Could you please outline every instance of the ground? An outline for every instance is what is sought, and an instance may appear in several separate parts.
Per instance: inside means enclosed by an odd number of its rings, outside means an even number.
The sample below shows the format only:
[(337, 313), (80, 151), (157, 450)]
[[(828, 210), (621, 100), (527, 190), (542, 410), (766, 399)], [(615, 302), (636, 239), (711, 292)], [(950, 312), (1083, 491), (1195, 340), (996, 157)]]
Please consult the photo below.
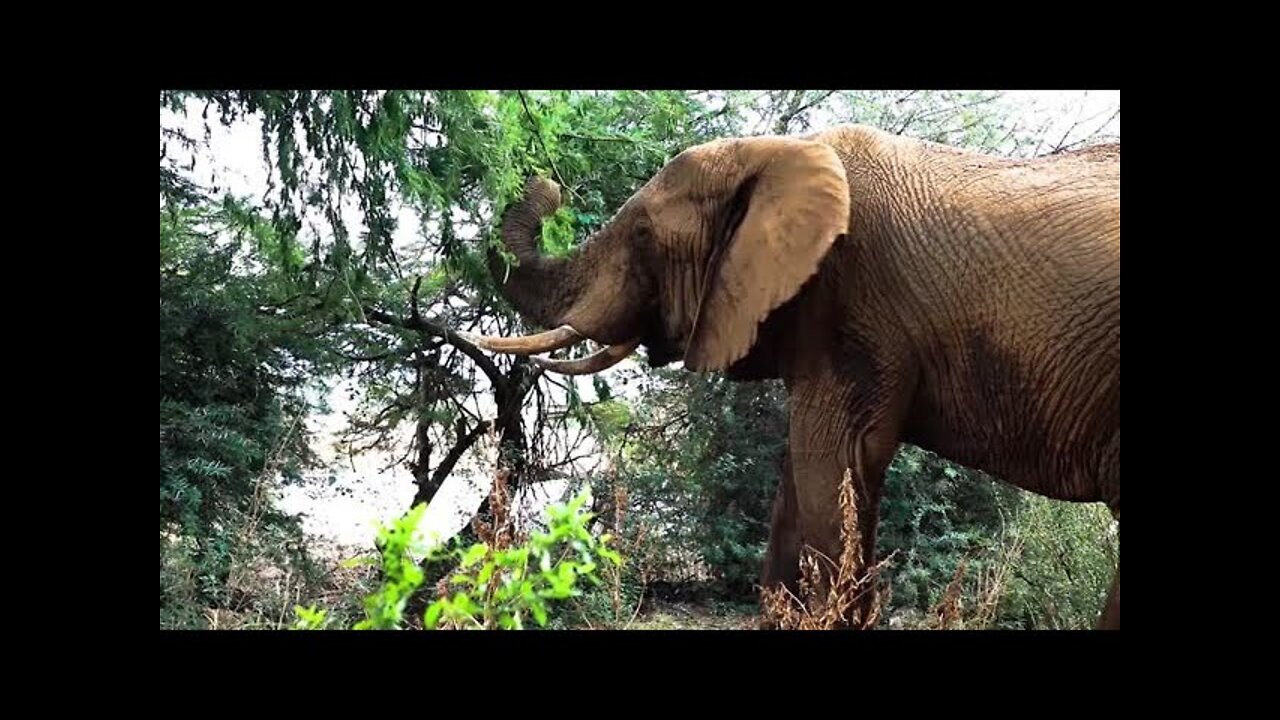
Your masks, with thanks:
[(758, 623), (758, 614), (754, 609), (692, 602), (660, 602), (645, 611), (629, 626), (630, 630), (754, 630)]

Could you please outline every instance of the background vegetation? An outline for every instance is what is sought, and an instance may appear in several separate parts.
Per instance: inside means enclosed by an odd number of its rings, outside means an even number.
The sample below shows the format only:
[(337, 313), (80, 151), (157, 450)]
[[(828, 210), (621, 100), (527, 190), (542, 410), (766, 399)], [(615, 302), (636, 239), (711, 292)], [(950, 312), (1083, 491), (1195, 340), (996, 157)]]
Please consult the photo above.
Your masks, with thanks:
[[(599, 227), (626, 198), (680, 149), (720, 136), (801, 132), (845, 122), (866, 122), (896, 132), (1007, 155), (1039, 155), (1118, 133), (1118, 105), (1102, 115), (1080, 114), (1065, 132), (1053, 115), (1035, 115), (1015, 96), (988, 92), (786, 91), (755, 92), (222, 91), (162, 92), (160, 145), (160, 627), (292, 627), (297, 605), (324, 607), (324, 622), (349, 627), (369, 616), (364, 599), (388, 587), (376, 567), (342, 565), (275, 503), (278, 488), (321, 466), (306, 420), (323, 409), (324, 388), (339, 379), (351, 382), (360, 404), (342, 435), (347, 452), (387, 452), (415, 478), (414, 505), (429, 501), (447, 478), (491, 440), (512, 491), (550, 481), (591, 482), (595, 532), (613, 532), (625, 563), (598, 568), (605, 582), (571, 598), (549, 627), (749, 626), (757, 609), (756, 587), (786, 428), (783, 390), (775, 383), (732, 384), (720, 377), (634, 367), (575, 382), (537, 373), (525, 360), (480, 353), (450, 331), (510, 332), (525, 329), (495, 293), (483, 261), (499, 213), (533, 172), (553, 176), (565, 189), (566, 206), (543, 233), (546, 253), (566, 253)], [(1114, 527), (1104, 509), (1035, 498), (911, 446), (903, 446), (889, 473), (880, 540), (888, 588), (882, 622), (887, 627), (1073, 628), (1092, 625), (1117, 558)], [(268, 186), (263, 196), (234, 196), (209, 171), (207, 147), (212, 127), (246, 122), (258, 127)], [(406, 608), (426, 611), (449, 568), (416, 582)], [(486, 500), (480, 518), (490, 526), (507, 508)], [(483, 531), (469, 527), (462, 542), (483, 542)]]

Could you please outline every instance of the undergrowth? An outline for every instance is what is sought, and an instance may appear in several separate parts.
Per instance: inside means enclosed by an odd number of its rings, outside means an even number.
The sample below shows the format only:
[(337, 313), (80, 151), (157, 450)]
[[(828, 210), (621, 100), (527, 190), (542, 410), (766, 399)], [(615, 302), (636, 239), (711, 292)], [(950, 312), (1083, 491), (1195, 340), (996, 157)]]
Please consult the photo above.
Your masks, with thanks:
[[(405, 610), (411, 597), (422, 588), (426, 575), (417, 558), (425, 558), (428, 564), (442, 564), (453, 569), (434, 589), (434, 599), (427, 607), (420, 623), (423, 629), (523, 630), (532, 623), (545, 628), (554, 610), (566, 600), (583, 597), (580, 580), (600, 587), (598, 571), (602, 563), (616, 567), (622, 565), (622, 557), (610, 547), (611, 535), (597, 537), (589, 529), (594, 515), (584, 509), (587, 496), (584, 491), (566, 504), (555, 504), (546, 510), (546, 528), (518, 536), (509, 518), (510, 503), (506, 485), (508, 474), (504, 471), (497, 474), (490, 500), (494, 518), (487, 524), (478, 521), (472, 525), (482, 541), (465, 547), (455, 540), (433, 547), (415, 531), (426, 506), (421, 504), (379, 532), (377, 543), (382, 584), (364, 599), (365, 618), (354, 624), (354, 629), (401, 629), (407, 625)], [(295, 608), (298, 629), (322, 629), (334, 627), (325, 611), (314, 606)]]

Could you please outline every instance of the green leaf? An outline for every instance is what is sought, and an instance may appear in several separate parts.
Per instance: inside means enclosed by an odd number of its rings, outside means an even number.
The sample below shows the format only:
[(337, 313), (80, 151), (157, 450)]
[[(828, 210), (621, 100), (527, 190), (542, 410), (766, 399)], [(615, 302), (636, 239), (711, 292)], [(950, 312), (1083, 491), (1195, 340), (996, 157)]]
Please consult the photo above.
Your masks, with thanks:
[(465, 554), (460, 564), (460, 568), (467, 568), (483, 559), (488, 551), (487, 544), (479, 543), (470, 547)]
[(530, 604), (530, 609), (533, 614), (536, 621), (540, 626), (545, 626), (548, 619), (548, 615), (544, 605), (539, 601)]
[(555, 258), (569, 255), (575, 245), (574, 228), (574, 213), (567, 208), (561, 208), (552, 217), (544, 219), (542, 227), (542, 242), (544, 253)]
[(438, 601), (431, 604), (426, 611), (424, 617), (424, 626), (430, 629), (434, 629), (437, 625), (444, 608), (444, 601)]
[(342, 561), (339, 566), (345, 569), (350, 569), (362, 566), (376, 565), (378, 561), (376, 558), (369, 556), (358, 556)]

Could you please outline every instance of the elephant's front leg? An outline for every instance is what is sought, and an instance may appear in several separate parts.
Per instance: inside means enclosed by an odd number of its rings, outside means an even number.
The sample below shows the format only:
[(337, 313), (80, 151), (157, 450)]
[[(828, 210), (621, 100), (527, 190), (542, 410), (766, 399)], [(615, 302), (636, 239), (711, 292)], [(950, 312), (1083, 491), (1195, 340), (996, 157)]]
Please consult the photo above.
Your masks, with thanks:
[[(764, 559), (761, 577), (761, 587), (766, 588), (784, 587), (794, 595), (799, 596), (799, 573), (800, 541), (798, 533), (794, 479), (789, 450), (784, 449), (780, 470), (780, 477), (773, 504), (768, 546)], [(777, 623), (765, 613), (761, 619), (761, 629), (774, 629)]]
[[(844, 615), (844, 624), (865, 628), (874, 624), (877, 595), (872, 582), (853, 587), (874, 564), (876, 532), (884, 474), (898, 447), (902, 408), (907, 404), (885, 387), (855, 389), (852, 384), (823, 380), (793, 385), (791, 395), (790, 458), (792, 473), (795, 537), (799, 546), (815, 553), (822, 575), (818, 598), (825, 601), (830, 582), (839, 581), (844, 588), (853, 592), (856, 598)], [(841, 529), (845, 515), (840, 500), (840, 490), (846, 471), (850, 472), (853, 494), (853, 536), (860, 546), (853, 548), (852, 563), (841, 564), (843, 545)], [(790, 578), (793, 582), (800, 569), (795, 564)]]

